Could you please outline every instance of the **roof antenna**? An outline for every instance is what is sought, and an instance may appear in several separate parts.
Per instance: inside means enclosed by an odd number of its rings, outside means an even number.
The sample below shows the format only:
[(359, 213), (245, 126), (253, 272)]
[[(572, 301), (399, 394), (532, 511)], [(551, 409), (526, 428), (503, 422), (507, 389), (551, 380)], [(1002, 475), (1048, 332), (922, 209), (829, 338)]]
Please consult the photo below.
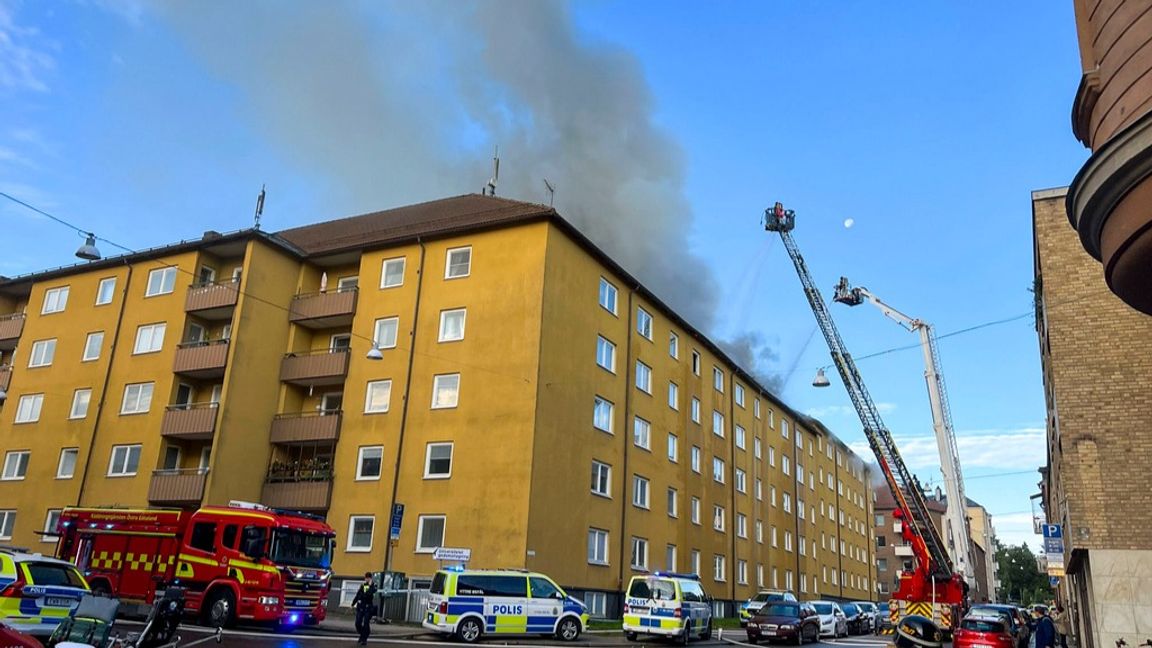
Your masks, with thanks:
[(495, 149), (493, 161), (494, 165), (494, 172), (493, 176), (489, 181), (482, 192), (482, 195), (496, 196), (495, 194), (499, 173), (499, 161), (498, 145)]
[(265, 185), (262, 183), (262, 188), (257, 200), (254, 217), (255, 227), (256, 231), (260, 229), (260, 220), (262, 215), (265, 199), (266, 192), (265, 191)]
[(549, 206), (553, 206), (555, 190), (555, 187), (549, 182), (547, 178), (542, 179), (550, 196)]

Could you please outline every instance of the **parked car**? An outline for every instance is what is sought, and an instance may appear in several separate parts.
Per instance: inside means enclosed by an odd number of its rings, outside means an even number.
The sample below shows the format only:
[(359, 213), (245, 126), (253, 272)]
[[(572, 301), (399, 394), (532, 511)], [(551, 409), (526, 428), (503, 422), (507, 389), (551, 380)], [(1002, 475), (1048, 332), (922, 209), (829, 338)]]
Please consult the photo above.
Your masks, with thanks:
[(807, 642), (818, 642), (820, 633), (820, 624), (818, 612), (811, 604), (792, 601), (778, 601), (763, 605), (746, 625), (748, 643), (754, 644), (761, 640), (768, 641), (783, 641), (801, 645)]
[(0, 621), (0, 646), (7, 648), (42, 648), (42, 644), (32, 636), (19, 631)]
[(15, 629), (30, 635), (48, 637), (79, 603), (80, 599), (90, 592), (89, 586), (77, 568), (71, 563), (20, 550), (5, 548), (0, 550), (0, 620)]
[(1001, 614), (994, 610), (986, 609), (981, 611), (971, 612), (961, 620), (959, 627), (953, 631), (953, 648), (1016, 648), (1016, 638), (1010, 630), (1008, 620)]
[(850, 634), (861, 634), (871, 631), (870, 623), (870, 619), (864, 611), (855, 603), (848, 602), (841, 604), (841, 608), (845, 616), (847, 631)]
[(785, 590), (761, 590), (754, 596), (741, 604), (738, 612), (739, 622), (742, 627), (746, 626), (749, 620), (761, 607), (770, 602), (785, 601), (796, 602), (797, 599), (793, 592)]
[(809, 602), (817, 611), (820, 622), (820, 636), (847, 637), (848, 633), (846, 617), (838, 602), (818, 600)]
[(865, 614), (869, 620), (869, 632), (873, 632), (878, 629), (879, 619), (879, 613), (876, 603), (867, 601), (853, 601)]
[(1008, 631), (1015, 639), (1015, 648), (1027, 648), (1031, 634), (1031, 628), (1029, 624), (1029, 620), (1019, 608), (1013, 605), (991, 604), (980, 604), (970, 607), (969, 616), (983, 614), (989, 612), (997, 614), (1006, 621)]
[(890, 604), (886, 601), (877, 604), (877, 620), (875, 632), (878, 634), (885, 631), (894, 631), (894, 625), (891, 619), (891, 615)]

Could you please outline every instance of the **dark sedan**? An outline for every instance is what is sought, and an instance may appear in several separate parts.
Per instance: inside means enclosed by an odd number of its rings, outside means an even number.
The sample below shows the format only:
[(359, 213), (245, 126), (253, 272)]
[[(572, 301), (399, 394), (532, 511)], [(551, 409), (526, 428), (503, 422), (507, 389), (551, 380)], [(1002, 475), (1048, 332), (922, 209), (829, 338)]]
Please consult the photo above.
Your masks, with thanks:
[(850, 634), (863, 634), (871, 631), (870, 616), (858, 605), (854, 603), (844, 603), (840, 605), (846, 617), (848, 632)]
[(750, 620), (746, 627), (748, 642), (754, 644), (762, 640), (770, 642), (781, 641), (801, 645), (805, 643), (818, 641), (820, 630), (819, 617), (814, 607), (808, 603), (788, 602), (775, 602), (763, 606)]

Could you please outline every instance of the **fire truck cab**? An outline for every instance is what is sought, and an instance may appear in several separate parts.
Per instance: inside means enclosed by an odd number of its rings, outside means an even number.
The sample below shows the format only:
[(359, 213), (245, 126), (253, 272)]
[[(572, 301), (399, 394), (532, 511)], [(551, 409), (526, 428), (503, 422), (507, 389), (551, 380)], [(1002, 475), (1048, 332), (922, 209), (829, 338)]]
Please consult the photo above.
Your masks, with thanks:
[(173, 583), (186, 588), (186, 610), (199, 614), (204, 624), (227, 627), (238, 619), (284, 625), (313, 624), (325, 619), (335, 532), (319, 518), (302, 513), (268, 509), (258, 504), (232, 502), (226, 507), (205, 507), (195, 511), (160, 509), (73, 508), (63, 510), (57, 529), (60, 536), (56, 556), (74, 562), (87, 578), (93, 592), (118, 596), (123, 603), (151, 606), (158, 591)]

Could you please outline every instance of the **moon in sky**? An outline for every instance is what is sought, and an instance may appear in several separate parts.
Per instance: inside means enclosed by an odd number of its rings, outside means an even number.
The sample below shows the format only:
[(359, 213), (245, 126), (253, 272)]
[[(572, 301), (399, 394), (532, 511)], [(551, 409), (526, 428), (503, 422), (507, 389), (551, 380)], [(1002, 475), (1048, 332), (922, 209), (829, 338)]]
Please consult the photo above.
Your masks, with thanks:
[(844, 227), (847, 228), (851, 228), (854, 224), (854, 219), (850, 218), (849, 218), (844, 221)]

